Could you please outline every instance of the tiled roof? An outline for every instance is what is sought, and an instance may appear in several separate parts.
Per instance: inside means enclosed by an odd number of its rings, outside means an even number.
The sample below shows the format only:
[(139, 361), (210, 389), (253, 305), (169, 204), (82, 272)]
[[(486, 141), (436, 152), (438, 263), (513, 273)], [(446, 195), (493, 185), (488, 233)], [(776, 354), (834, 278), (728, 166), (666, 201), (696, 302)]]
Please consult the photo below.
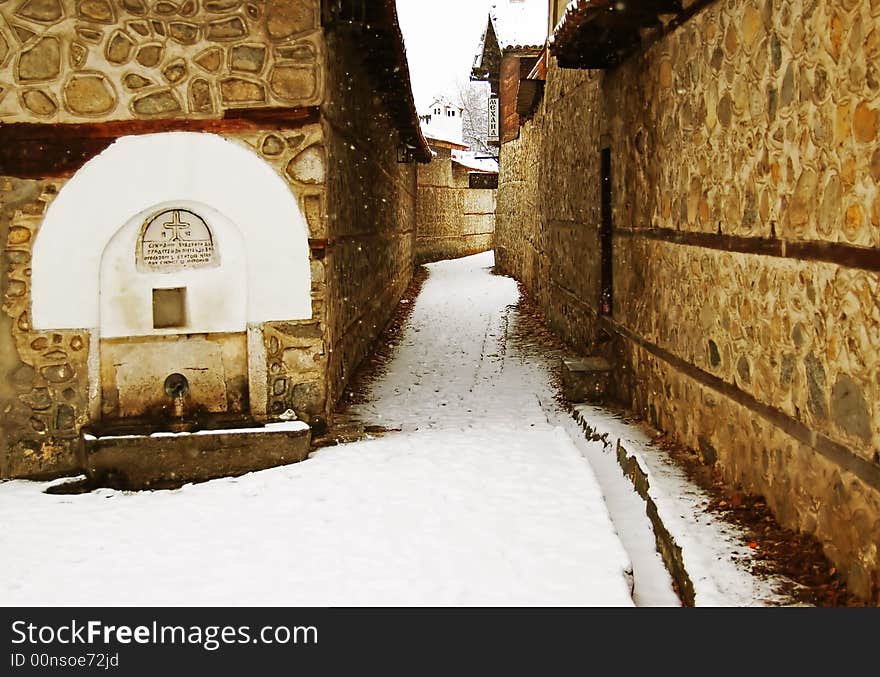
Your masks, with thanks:
[(523, 0), (518, 2), (509, 0), (499, 0), (490, 13), (491, 18), (501, 49), (542, 48), (547, 38), (548, 12), (548, 3), (544, 0)]
[(571, 0), (548, 42), (550, 53), (557, 57), (560, 67), (585, 68), (607, 68), (615, 65), (641, 45), (641, 30), (664, 26), (663, 16), (674, 17), (682, 15), (685, 8), (705, 4), (699, 0)]
[(545, 0), (499, 0), (489, 13), (486, 28), (481, 37), (474, 60), (471, 79), (484, 80), (493, 72), (496, 76), (500, 57), (503, 53), (513, 51), (528, 51), (536, 54), (546, 45), (549, 6)]

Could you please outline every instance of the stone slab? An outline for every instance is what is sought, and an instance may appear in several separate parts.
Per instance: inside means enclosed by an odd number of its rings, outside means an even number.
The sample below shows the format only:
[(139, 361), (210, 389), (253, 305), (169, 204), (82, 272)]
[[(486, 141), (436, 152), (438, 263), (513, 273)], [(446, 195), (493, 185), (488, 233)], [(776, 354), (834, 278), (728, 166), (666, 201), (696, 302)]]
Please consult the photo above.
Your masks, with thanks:
[(581, 402), (591, 402), (596, 403), (604, 401), (609, 395), (611, 391), (611, 379), (612, 367), (608, 361), (600, 357), (589, 357), (585, 358), (562, 358), (562, 376), (563, 392), (565, 399), (572, 403)]
[(565, 369), (575, 372), (610, 372), (612, 368), (611, 364), (604, 358), (600, 357), (588, 357), (584, 358), (563, 358), (563, 364)]
[(98, 485), (127, 490), (170, 488), (227, 476), (236, 476), (255, 471), (302, 461), (308, 457), (311, 441), (311, 429), (302, 421), (224, 430), (204, 430), (192, 433), (159, 432), (148, 435), (83, 435), (81, 443), (81, 464), (90, 480)]

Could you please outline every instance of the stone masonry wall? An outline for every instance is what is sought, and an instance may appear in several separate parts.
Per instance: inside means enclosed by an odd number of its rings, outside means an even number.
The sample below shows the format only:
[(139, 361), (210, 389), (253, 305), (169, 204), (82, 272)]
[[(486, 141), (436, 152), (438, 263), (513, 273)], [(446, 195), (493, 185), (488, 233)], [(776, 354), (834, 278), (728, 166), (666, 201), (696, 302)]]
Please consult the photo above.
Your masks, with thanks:
[[(4, 413), (0, 430), (0, 439), (9, 454), (0, 454), (0, 476), (34, 476), (72, 470), (79, 429), (89, 421), (88, 398), (88, 358), (91, 333), (86, 329), (78, 331), (36, 332), (30, 329), (30, 263), (32, 247), (49, 203), (63, 186), (67, 179), (37, 181), (0, 177), (0, 242), (5, 244), (0, 261), (3, 303), (0, 319), (0, 371), (0, 407)], [(327, 366), (324, 262), (311, 260), (313, 318), (309, 320), (266, 323), (261, 329), (267, 352), (268, 412), (270, 418), (292, 408), (304, 421), (327, 412), (326, 383)], [(249, 147), (275, 167), (291, 187), (307, 217), (312, 238), (323, 235), (323, 161), (316, 163), (314, 157), (323, 140), (320, 124), (292, 129), (227, 137)]]
[(495, 189), (469, 189), (468, 170), (448, 159), (436, 158), (431, 162), (418, 167), (418, 179), (416, 255), (417, 264), (461, 257), (486, 251), (492, 249), (495, 224)]
[(46, 208), (58, 192), (59, 184), (49, 181), (26, 181), (0, 177), (0, 241), (4, 245), (0, 289), (2, 296), (2, 312), (0, 316), (0, 371), (5, 377), (0, 380), (0, 407), (2, 411), (0, 469), (1, 477), (48, 474), (73, 469), (79, 428), (88, 419), (88, 359), (90, 335), (86, 332), (68, 331), (41, 332), (32, 330), (30, 320), (30, 265), (32, 244)]
[(215, 117), (227, 108), (319, 105), (323, 97), (322, 44), (317, 0), (277, 2), (270, 0), (160, 0), (29, 0), (0, 5), (0, 121), (74, 122), (177, 117)]
[[(263, 325), (263, 335), (267, 353), (268, 401), (267, 412), (271, 418), (291, 408), (304, 421), (324, 416), (331, 405), (327, 396), (328, 350), (329, 325), (327, 315), (325, 261), (313, 254), (310, 259), (312, 290), (312, 318), (308, 320), (270, 322)], [(319, 240), (326, 237), (325, 185), (327, 181), (324, 137), (321, 125), (313, 124), (299, 128), (241, 135), (239, 139), (275, 168), (291, 188), (307, 221), (310, 239)]]
[[(219, 119), (228, 109), (291, 108), (320, 105), (325, 99), (325, 61), (318, 0), (279, 2), (267, 0), (159, 0), (27, 0), (0, 4), (0, 123), (97, 123), (132, 120)], [(67, 181), (67, 177), (39, 180), (17, 179), (14, 168), (2, 167), (0, 179), (0, 230), (3, 309), (0, 318), (0, 465), (1, 477), (46, 475), (72, 471), (79, 429), (89, 421), (89, 390), (100, 387), (88, 380), (89, 331), (34, 332), (30, 327), (30, 255), (46, 207)], [(290, 408), (307, 421), (326, 413), (328, 359), (325, 261), (311, 256), (313, 319), (304, 321), (268, 323), (260, 328), (267, 355), (268, 416), (272, 417)], [(327, 237), (325, 131), (319, 123), (294, 128), (227, 134), (228, 139), (250, 146), (285, 179), (308, 221), (311, 239)]]
[(321, 110), (327, 143), (326, 230), (327, 245), (324, 262), (327, 285), (327, 317), (330, 324), (328, 402), (335, 403), (341, 395), (345, 385), (384, 328), (412, 277), (414, 257), (416, 208), (416, 167), (414, 163), (397, 163), (399, 137), (364, 65), (364, 55), (332, 33), (327, 36), (327, 51), (334, 56), (328, 63), (328, 103)]
[[(591, 351), (597, 339), (596, 313), (599, 283), (598, 230), (600, 214), (599, 140), (602, 136), (604, 120), (601, 107), (601, 90), (588, 85), (590, 74), (579, 72), (573, 74), (555, 69), (548, 79), (546, 97), (533, 121), (523, 126), (518, 140), (503, 144), (496, 224), (496, 254), (499, 267), (519, 278), (530, 289), (545, 311), (549, 325), (561, 335)], [(582, 78), (576, 86), (555, 82), (573, 78)]]
[[(621, 396), (655, 425), (674, 434), (720, 468), (729, 482), (765, 496), (783, 525), (815, 534), (857, 595), (877, 600), (880, 575), (880, 288), (875, 260), (880, 259), (880, 143), (880, 3), (849, 0), (720, 0), (612, 71), (562, 71), (552, 61), (541, 108), (516, 141), (503, 145), (496, 244), (500, 266), (524, 281), (538, 299), (555, 329), (583, 352), (610, 351), (606, 341), (613, 335)], [(614, 238), (614, 315), (606, 322), (597, 315), (599, 292), (600, 150), (611, 149)]]

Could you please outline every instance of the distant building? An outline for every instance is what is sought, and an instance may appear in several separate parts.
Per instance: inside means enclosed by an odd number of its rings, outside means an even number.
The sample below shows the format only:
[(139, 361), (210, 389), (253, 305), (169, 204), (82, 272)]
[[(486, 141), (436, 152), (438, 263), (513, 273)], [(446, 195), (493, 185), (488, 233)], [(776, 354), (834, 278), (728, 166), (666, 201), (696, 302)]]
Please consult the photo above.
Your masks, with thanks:
[[(492, 96), (499, 98), (499, 134), (501, 143), (517, 138), (522, 121), (534, 107), (531, 102), (540, 97), (542, 86), (527, 85), (521, 87), (521, 82), (528, 80), (541, 81), (530, 74), (538, 64), (545, 47), (548, 35), (549, 9), (547, 0), (500, 0), (490, 13), (474, 59), (470, 80), (489, 82)], [(528, 105), (518, 105), (521, 88), (526, 96)]]
[(420, 166), (418, 174), (416, 261), (421, 263), (463, 256), (491, 250), (494, 244), (495, 200), (499, 164), (495, 158), (480, 157), (475, 151), (469, 150), (463, 139), (462, 108), (439, 96), (419, 116), (422, 132), (426, 139), (433, 157), (429, 164)]
[(462, 149), (466, 149), (467, 145), (463, 139), (463, 108), (441, 97), (434, 100), (427, 109), (419, 115), (422, 132), (430, 145)]

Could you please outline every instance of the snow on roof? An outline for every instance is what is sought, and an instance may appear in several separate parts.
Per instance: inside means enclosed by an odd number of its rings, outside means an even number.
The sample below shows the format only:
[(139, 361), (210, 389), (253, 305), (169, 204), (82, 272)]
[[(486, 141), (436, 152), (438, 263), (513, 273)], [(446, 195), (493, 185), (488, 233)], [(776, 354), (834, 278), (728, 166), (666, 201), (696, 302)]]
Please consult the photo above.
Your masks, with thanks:
[(429, 115), (433, 114), (433, 110), (437, 104), (444, 106), (447, 108), (455, 108), (459, 110), (464, 110), (462, 106), (453, 103), (445, 97), (435, 97), (431, 103), (420, 115)]
[[(438, 124), (433, 125), (426, 123), (423, 118), (421, 125), (421, 131), (426, 140), (430, 143), (432, 140), (460, 146), (466, 149), (467, 145), (463, 142), (462, 129), (460, 125), (456, 128), (450, 125)], [(442, 121), (442, 118), (437, 119)]]
[[(565, 32), (568, 27), (569, 31), (575, 24), (588, 10), (613, 9), (612, 4), (614, 0), (571, 0), (566, 7), (561, 16), (558, 22), (552, 31), (549, 40), (551, 47), (559, 40), (561, 33)], [(618, 4), (622, 6), (622, 3), (613, 3)]]
[[(436, 96), (428, 109), (421, 113), (419, 117), (422, 134), (427, 139), (446, 143), (465, 148), (467, 147), (463, 140), (463, 132), (462, 113), (464, 109), (443, 96)], [(436, 114), (438, 107), (443, 109)]]
[(434, 146), (438, 145), (441, 147), (454, 147), (458, 149), (466, 149), (467, 145), (460, 140), (456, 140), (453, 138), (437, 138), (442, 135), (435, 135), (425, 134), (426, 140), (429, 146)]
[(431, 127), (423, 121), (421, 126), (422, 134), (431, 146), (431, 141), (435, 141), (458, 146), (462, 148), (468, 147), (463, 141), (460, 130), (454, 130), (447, 127), (436, 126)]
[(556, 25), (553, 29), (550, 40), (552, 42), (557, 32), (570, 17), (586, 9), (586, 6), (590, 4), (590, 0), (571, 0), (566, 7)]
[(547, 39), (548, 11), (548, 3), (544, 0), (499, 0), (493, 5), (490, 15), (501, 49), (529, 47), (543, 47)]
[(470, 170), (485, 173), (499, 173), (499, 168), (498, 160), (494, 158), (478, 158), (473, 153), (453, 151), (452, 156), (452, 161)]
[(506, 50), (523, 49), (539, 50), (546, 45), (549, 6), (544, 0), (499, 0), (493, 4), (488, 16), (486, 28), (482, 34), (474, 58), (471, 79), (484, 80), (488, 77), (492, 61), (489, 55), (495, 51), (497, 41), (497, 48), (503, 54)]

